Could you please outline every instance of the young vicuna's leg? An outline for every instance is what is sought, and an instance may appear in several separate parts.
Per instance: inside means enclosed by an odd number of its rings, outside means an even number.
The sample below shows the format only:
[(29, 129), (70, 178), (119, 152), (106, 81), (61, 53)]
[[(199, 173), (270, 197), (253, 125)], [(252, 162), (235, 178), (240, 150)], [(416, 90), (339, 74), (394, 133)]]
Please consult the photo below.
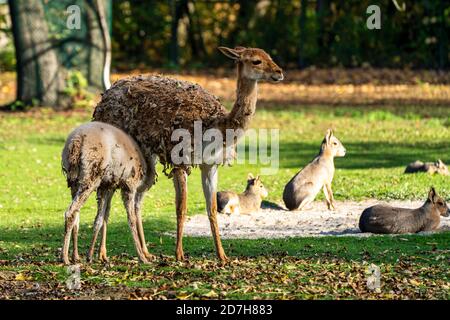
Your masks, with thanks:
[(103, 221), (102, 230), (102, 235), (100, 245), (98, 259), (103, 262), (108, 262), (107, 251), (106, 246), (107, 230), (108, 220), (109, 222), (110, 209), (111, 197), (107, 206), (107, 207)]
[(68, 259), (69, 254), (70, 238), (75, 225), (79, 222), (78, 217), (80, 208), (82, 207), (95, 187), (95, 186), (84, 187), (80, 187), (73, 198), (72, 202), (68, 208), (65, 213), (65, 230), (63, 246), (62, 251), (62, 259), (65, 264), (70, 264), (69, 257)]
[(185, 171), (180, 169), (173, 169), (173, 181), (175, 189), (176, 194), (176, 198), (175, 202), (176, 206), (177, 222), (177, 230), (176, 253), (176, 259), (180, 261), (184, 260), (184, 256), (182, 240), (183, 236), (183, 229), (186, 216), (187, 208), (187, 175)]
[(223, 249), (220, 237), (217, 220), (217, 198), (216, 193), (218, 177), (217, 166), (215, 165), (211, 166), (207, 165), (203, 165), (201, 168), (202, 185), (207, 207), (208, 216), (210, 221), (210, 225), (216, 249), (217, 256), (221, 261), (225, 262), (227, 258)]
[[(87, 256), (87, 261), (92, 262), (93, 257), (95, 249), (95, 244), (100, 230), (103, 226), (105, 231), (108, 220), (112, 196), (113, 196), (114, 190), (103, 188), (99, 188), (97, 191), (97, 213), (93, 227), (93, 235), (90, 247)], [(101, 241), (106, 243), (106, 239), (106, 235), (102, 235)], [(104, 251), (105, 257), (98, 257), (101, 258), (106, 258), (106, 244), (105, 245)], [(102, 254), (102, 249), (100, 249), (100, 254)]]
[[(80, 260), (78, 250), (78, 241), (79, 221), (79, 212), (74, 216), (76, 216), (75, 221), (72, 232), (72, 243), (73, 241), (72, 248), (73, 246), (72, 253), (72, 261), (75, 263), (79, 261)], [(76, 185), (71, 187), (71, 190), (72, 200), (75, 198), (78, 188)]]
[(122, 196), (123, 200), (127, 213), (128, 218), (128, 222), (132, 235), (135, 246), (139, 259), (145, 263), (149, 263), (143, 252), (139, 237), (139, 235), (137, 226), (137, 222), (135, 210), (135, 204), (136, 190), (126, 190), (122, 189)]
[(155, 257), (149, 253), (148, 249), (146, 244), (144, 231), (141, 214), (141, 207), (143, 198), (145, 193), (143, 192), (138, 192), (136, 193), (135, 206), (135, 211), (138, 230), (140, 240), (142, 249), (145, 256), (148, 260), (151, 260)]

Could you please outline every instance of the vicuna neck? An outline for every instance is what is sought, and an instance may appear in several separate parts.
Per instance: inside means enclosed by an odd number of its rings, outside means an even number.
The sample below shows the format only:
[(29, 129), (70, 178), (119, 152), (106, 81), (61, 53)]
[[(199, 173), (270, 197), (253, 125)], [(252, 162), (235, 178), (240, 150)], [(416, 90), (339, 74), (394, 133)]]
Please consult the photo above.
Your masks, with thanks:
[(257, 81), (255, 80), (246, 79), (242, 77), (242, 63), (238, 63), (238, 74), (237, 87), (236, 100), (232, 109), (230, 113), (226, 116), (222, 125), (222, 129), (242, 129), (246, 130), (255, 112), (256, 107), (257, 95)]

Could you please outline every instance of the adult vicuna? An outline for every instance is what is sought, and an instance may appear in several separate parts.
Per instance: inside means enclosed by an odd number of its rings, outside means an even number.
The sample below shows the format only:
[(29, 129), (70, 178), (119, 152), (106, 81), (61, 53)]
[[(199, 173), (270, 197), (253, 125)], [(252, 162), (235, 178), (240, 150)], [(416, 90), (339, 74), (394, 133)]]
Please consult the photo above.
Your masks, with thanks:
[(169, 177), (173, 177), (176, 196), (177, 228), (176, 259), (184, 260), (182, 241), (183, 229), (187, 208), (187, 177), (192, 166), (199, 164), (201, 171), (202, 183), (209, 220), (218, 258), (223, 261), (227, 259), (220, 240), (217, 219), (216, 189), (218, 177), (217, 164), (207, 164), (201, 159), (200, 163), (174, 163), (171, 154), (172, 148), (180, 142), (173, 141), (172, 134), (179, 129), (187, 130), (194, 139), (194, 122), (201, 121), (203, 130), (211, 128), (219, 129), (224, 135), (228, 128), (241, 131), (247, 129), (256, 109), (257, 93), (257, 82), (261, 79), (279, 83), (283, 78), (282, 71), (265, 51), (255, 48), (238, 47), (233, 49), (220, 46), (219, 50), (237, 63), (237, 97), (232, 109), (229, 113), (216, 97), (195, 84), (161, 76), (139, 76), (126, 78), (116, 82), (102, 97), (94, 112), (94, 120), (109, 123), (124, 130), (137, 141), (147, 160), (156, 154), (163, 165), (165, 174), (170, 169)]
[(286, 206), (290, 210), (301, 210), (313, 201), (322, 188), (326, 198), (328, 209), (334, 209), (334, 199), (331, 185), (334, 175), (335, 170), (334, 161), (334, 157), (342, 157), (346, 155), (346, 150), (340, 141), (334, 135), (332, 130), (328, 129), (321, 145), (321, 149), (319, 155), (311, 162), (293, 177), (286, 185), (283, 192), (283, 200)]
[(147, 164), (135, 141), (121, 130), (105, 123), (95, 122), (90, 122), (77, 127), (68, 137), (62, 153), (62, 167), (72, 194), (72, 201), (65, 213), (65, 232), (62, 253), (62, 258), (65, 264), (69, 264), (69, 248), (71, 234), (73, 239), (73, 262), (79, 261), (78, 247), (79, 211), (92, 192), (96, 190), (98, 210), (94, 226), (94, 234), (88, 254), (88, 261), (92, 260), (95, 244), (100, 228), (102, 228), (102, 235), (99, 256), (100, 260), (107, 260), (106, 251), (106, 231), (112, 197), (116, 189), (121, 189), (124, 203), (128, 216), (128, 220), (139, 259), (146, 263), (151, 256), (148, 251), (145, 240), (140, 212), (141, 203), (144, 192), (154, 184), (156, 174), (154, 161)]
[(438, 195), (433, 187), (429, 191), (427, 200), (422, 207), (415, 209), (409, 209), (392, 207), (387, 205), (376, 205), (365, 209), (360, 217), (359, 223), (359, 227), (362, 232), (366, 232), (386, 234), (416, 233), (422, 231), (429, 231), (434, 230), (440, 225), (440, 216), (448, 217), (450, 214), (450, 210), (447, 206), (445, 200)]

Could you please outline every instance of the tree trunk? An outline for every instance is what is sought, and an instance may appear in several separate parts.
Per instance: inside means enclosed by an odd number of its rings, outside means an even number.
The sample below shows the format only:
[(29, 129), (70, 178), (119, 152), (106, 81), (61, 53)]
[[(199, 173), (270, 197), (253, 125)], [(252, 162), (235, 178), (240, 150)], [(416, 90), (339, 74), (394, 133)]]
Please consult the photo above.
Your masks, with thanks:
[(66, 107), (69, 100), (62, 93), (65, 83), (65, 70), (59, 63), (53, 45), (49, 40), (48, 29), (45, 18), (43, 5), (41, 1), (31, 0), (9, 0), (9, 5), (12, 19), (14, 39), (16, 49), (17, 73), (17, 99), (27, 104), (33, 104), (38, 101), (40, 105), (62, 108)]

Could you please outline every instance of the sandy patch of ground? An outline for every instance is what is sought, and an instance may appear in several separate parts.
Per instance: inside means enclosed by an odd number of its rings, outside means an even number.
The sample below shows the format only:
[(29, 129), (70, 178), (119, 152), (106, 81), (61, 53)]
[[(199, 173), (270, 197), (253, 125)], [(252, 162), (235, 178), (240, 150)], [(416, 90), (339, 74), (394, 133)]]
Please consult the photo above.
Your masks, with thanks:
[[(281, 206), (265, 206), (260, 211), (247, 215), (219, 215), (218, 220), (220, 231), (222, 238), (244, 238), (248, 239), (265, 238), (300, 237), (311, 236), (367, 236), (371, 234), (362, 234), (358, 227), (359, 218), (362, 211), (368, 207), (380, 203), (389, 203), (390, 205), (407, 208), (416, 208), (422, 205), (423, 201), (396, 201), (386, 202), (374, 200), (366, 200), (361, 202), (347, 201), (338, 201), (334, 212), (328, 211), (324, 202), (317, 201), (313, 203), (311, 207), (303, 211), (287, 211)], [(211, 236), (209, 221), (206, 214), (198, 214), (189, 218), (185, 226), (185, 235), (192, 236)], [(450, 218), (441, 218), (440, 230), (450, 230)]]

